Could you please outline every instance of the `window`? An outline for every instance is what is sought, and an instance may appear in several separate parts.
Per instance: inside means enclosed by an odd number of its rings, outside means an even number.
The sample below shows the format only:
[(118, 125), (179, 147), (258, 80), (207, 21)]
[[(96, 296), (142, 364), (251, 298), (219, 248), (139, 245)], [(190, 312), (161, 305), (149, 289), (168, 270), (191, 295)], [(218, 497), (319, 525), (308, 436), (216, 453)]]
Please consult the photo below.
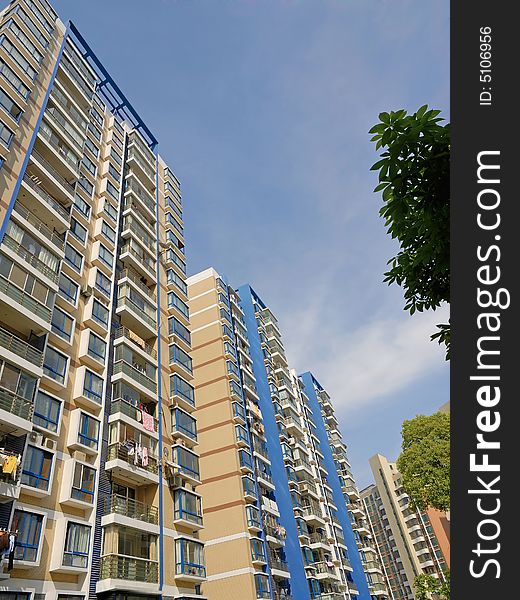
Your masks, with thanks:
[(271, 593), (269, 583), (269, 579), (267, 575), (257, 573), (254, 576), (255, 581), (256, 597), (260, 599), (271, 598)]
[(116, 234), (114, 229), (111, 227), (103, 220), (102, 225), (101, 231), (102, 233), (112, 244), (115, 243)]
[(59, 422), (61, 407), (61, 401), (47, 394), (41, 390), (39, 390), (36, 397), (34, 405), (33, 424), (54, 433), (58, 433)]
[(236, 437), (237, 441), (249, 443), (249, 439), (247, 434), (247, 430), (241, 425), (237, 424), (236, 426), (235, 424), (235, 429)]
[(194, 388), (184, 380), (176, 374), (175, 374), (170, 377), (170, 395), (179, 395), (191, 405), (195, 406), (194, 392)]
[(188, 305), (179, 298), (173, 291), (168, 294), (168, 308), (175, 307), (185, 318), (189, 319), (189, 310)]
[(109, 310), (98, 300), (94, 298), (92, 308), (92, 318), (100, 324), (106, 328), (108, 328)]
[(68, 342), (70, 342), (72, 337), (74, 319), (61, 310), (56, 305), (53, 312), (51, 324), (51, 328), (54, 333)]
[(87, 157), (85, 155), (82, 160), (82, 165), (91, 175), (95, 177), (97, 169), (96, 165)]
[(192, 364), (192, 360), (190, 356), (183, 350), (179, 346), (175, 345), (171, 345), (169, 348), (170, 356), (170, 364), (175, 363), (179, 364), (186, 369), (189, 373), (193, 373)]
[(186, 273), (186, 266), (183, 260), (179, 257), (177, 255), (172, 249), (168, 249), (165, 256), (167, 261), (170, 261), (177, 265), (181, 270), (185, 275)]
[(19, 51), (11, 42), (5, 35), (0, 35), (0, 46), (3, 46), (6, 52), (27, 76), (32, 80), (36, 79), (37, 72)]
[(110, 163), (109, 162), (109, 167), (108, 172), (115, 180), (119, 182), (120, 176), (120, 174), (118, 170)]
[(102, 402), (103, 388), (103, 379), (94, 373), (87, 369), (86, 368), (84, 379), (83, 395), (99, 404), (103, 403)]
[(250, 527), (261, 528), (263, 524), (261, 523), (259, 510), (256, 506), (252, 505), (246, 505), (246, 515), (249, 528)]
[(26, 101), (30, 93), (29, 89), (9, 66), (2, 60), (0, 60), (0, 73)]
[(12, 9), (8, 14), (9, 16), (13, 14), (17, 14), (19, 18), (43, 47), (46, 48), (48, 44), (47, 39), (40, 31), (38, 27), (34, 23), (24, 10), (19, 5)]
[(88, 233), (86, 228), (81, 225), (75, 218), (71, 218), (69, 232), (84, 245), (86, 242)]
[(103, 209), (106, 214), (115, 221), (117, 220), (117, 211), (105, 198)]
[(33, 562), (37, 562), (38, 549), (41, 536), (43, 520), (43, 516), (41, 515), (20, 510), (15, 510), (11, 528), (18, 533), (14, 555), (15, 560)]
[(186, 296), (187, 294), (187, 286), (185, 282), (182, 278), (177, 275), (173, 269), (167, 269), (167, 283), (176, 285)]
[(43, 369), (45, 375), (64, 385), (65, 383), (66, 373), (68, 361), (67, 357), (48, 345), (45, 353)]
[(78, 180), (78, 184), (82, 190), (86, 193), (89, 198), (92, 198), (94, 190), (94, 186), (83, 176), (81, 174)]
[(0, 107), (8, 114), (17, 122), (18, 122), (23, 112), (21, 108), (7, 95), (7, 93), (0, 89)]
[(194, 541), (181, 538), (175, 540), (176, 566), (176, 574), (185, 574), (200, 577), (205, 577), (206, 572), (204, 564), (203, 545), (204, 544)]
[(2, 142), (8, 149), (10, 145), (13, 138), (14, 134), (1, 120), (0, 123), (0, 142)]
[(174, 317), (170, 317), (168, 320), (169, 335), (176, 335), (186, 342), (189, 345), (191, 345), (191, 336), (189, 330), (179, 321)]
[(75, 306), (77, 300), (78, 294), (79, 286), (75, 283), (67, 276), (61, 272), (59, 283), (59, 294), (66, 300)]
[(91, 530), (90, 526), (80, 524), (73, 522), (69, 522), (67, 527), (63, 560), (63, 565), (86, 569), (88, 566), (88, 557), (90, 541), (90, 534)]
[(86, 202), (80, 196), (76, 195), (74, 201), (74, 206), (84, 217), (88, 219), (90, 218), (91, 210), (91, 206)]
[(88, 350), (88, 354), (100, 362), (104, 362), (106, 353), (106, 343), (103, 339), (91, 332), (90, 333), (89, 337)]
[[(33, 399), (36, 387), (36, 379), (27, 374), (17, 367), (9, 363), (0, 361), (0, 387), (17, 396), (22, 400), (19, 403), (21, 411), (20, 416), (25, 416), (25, 418), (30, 419), (30, 406)], [(27, 403), (22, 401), (27, 399)]]
[(100, 243), (99, 250), (99, 257), (102, 262), (110, 269), (112, 269), (113, 265), (113, 254), (106, 247), (101, 244)]
[(117, 200), (119, 196), (119, 191), (111, 182), (107, 180), (106, 183), (106, 187), (107, 191), (113, 198)]
[(200, 496), (189, 492), (185, 490), (180, 490), (178, 489), (174, 491), (174, 519), (183, 519), (198, 524), (202, 524), (202, 504)]
[(43, 59), (43, 55), (36, 49), (35, 45), (31, 42), (27, 36), (18, 26), (12, 19), (3, 24), (3, 28), (7, 28), (11, 30), (21, 44), (34, 59), (40, 64)]
[(83, 255), (67, 243), (65, 245), (65, 261), (69, 264), (71, 268), (79, 273), (81, 273), (83, 261)]
[(87, 139), (86, 137), (84, 146), (92, 153), (94, 157), (98, 158), (99, 154), (99, 150), (97, 146), (88, 137)]
[(174, 460), (184, 474), (197, 478), (199, 478), (199, 459), (197, 455), (182, 446), (175, 446), (171, 448), (174, 455)]
[(110, 279), (106, 276), (97, 268), (96, 275), (96, 281), (95, 279), (96, 288), (102, 292), (109, 297), (111, 292), (111, 284)]
[(81, 412), (80, 417), (78, 433), (78, 441), (83, 445), (94, 449), (98, 449), (99, 431), (100, 424), (97, 419), (86, 413)]
[(196, 420), (187, 413), (176, 407), (172, 412), (172, 428), (174, 432), (179, 432), (192, 439), (196, 441), (197, 437)]
[(22, 473), (21, 482), (26, 485), (44, 491), (49, 491), (52, 465), (54, 455), (50, 452), (35, 446), (28, 445), (25, 455)]
[(86, 503), (93, 504), (94, 500), (94, 494), (96, 475), (96, 470), (85, 464), (76, 462), (74, 471), (71, 494), (72, 498)]
[(101, 140), (102, 135), (100, 130), (91, 123), (89, 123), (88, 127), (88, 131), (99, 143)]

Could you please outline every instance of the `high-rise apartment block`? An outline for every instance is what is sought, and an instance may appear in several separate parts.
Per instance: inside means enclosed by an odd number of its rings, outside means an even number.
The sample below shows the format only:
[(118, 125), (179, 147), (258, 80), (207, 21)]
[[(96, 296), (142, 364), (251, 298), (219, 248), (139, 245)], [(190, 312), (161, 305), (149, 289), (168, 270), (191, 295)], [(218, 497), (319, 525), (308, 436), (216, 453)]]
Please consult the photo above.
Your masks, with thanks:
[(369, 460), (376, 483), (362, 490), (361, 494), (374, 540), (377, 546), (387, 585), (393, 600), (412, 600), (414, 596), (414, 581), (417, 576), (424, 573), (443, 579), (450, 562), (449, 522), (445, 514), (435, 510), (420, 511), (412, 508), (409, 497), (403, 489), (401, 476), (395, 464), (390, 462), (382, 455), (376, 455)]
[(252, 600), (259, 598), (305, 600), (334, 600), (388, 598), (380, 567), (349, 465), (330, 399), (311, 372), (298, 377), (289, 367), (276, 317), (249, 285), (234, 289), (212, 268), (187, 279), (192, 329), (193, 382), (196, 392), (201, 481), (200, 491), (204, 500), (204, 528), (200, 536), (205, 544), (208, 577), (201, 590), (209, 599)]
[[(177, 599), (198, 598), (205, 575), (203, 545), (199, 537), (202, 521), (193, 388), (180, 184), (159, 153), (156, 139), (73, 24), (64, 25), (46, 0), (15, 0), (0, 13), (0, 530), (0, 595), (3, 600), (32, 600), (137, 599), (163, 596)], [(16, 543), (10, 553), (9, 539)]]

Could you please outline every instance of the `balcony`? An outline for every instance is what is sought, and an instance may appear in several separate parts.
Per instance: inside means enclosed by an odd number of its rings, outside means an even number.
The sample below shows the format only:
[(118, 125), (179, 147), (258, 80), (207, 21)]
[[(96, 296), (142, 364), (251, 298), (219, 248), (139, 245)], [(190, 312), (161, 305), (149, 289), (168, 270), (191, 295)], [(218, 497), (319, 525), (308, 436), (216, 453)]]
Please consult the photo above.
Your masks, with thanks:
[(173, 405), (181, 408), (185, 410), (189, 413), (193, 412), (195, 408), (195, 403), (194, 388), (180, 377), (176, 374), (173, 374), (170, 379), (170, 399)]
[(44, 188), (39, 178), (26, 172), (23, 177), (22, 184), (19, 193), (18, 198), (24, 202), (26, 206), (30, 206), (30, 211), (35, 218), (46, 224), (49, 229), (51, 228), (62, 235), (68, 230), (70, 219), (70, 212), (53, 196)]
[(175, 579), (197, 583), (201, 582), (206, 576), (206, 572), (203, 551), (203, 544), (195, 540), (183, 538), (177, 538), (175, 541), (175, 555), (176, 559), (175, 572)]
[(31, 169), (32, 173), (36, 170), (43, 176), (46, 182), (45, 187), (49, 187), (49, 193), (51, 197), (55, 195), (62, 196), (68, 201), (72, 203), (74, 199), (74, 190), (78, 175), (71, 176), (70, 173), (65, 176), (58, 171), (38, 150), (34, 149), (31, 155)]
[[(19, 499), (20, 489), (20, 481), (22, 466), (21, 460), (14, 469), (12, 473), (5, 473), (0, 470), (0, 504)], [(18, 456), (17, 454), (3, 449), (0, 453), (0, 458), (2, 458), (3, 463), (7, 460), (16, 460)]]
[(108, 451), (107, 460), (105, 464), (105, 470), (111, 472), (120, 479), (132, 485), (147, 485), (159, 483), (158, 474), (158, 462), (156, 457), (148, 456), (148, 464), (146, 465), (141, 461), (136, 461), (135, 455), (130, 454), (128, 447), (121, 443), (117, 443), (109, 446)]
[(180, 438), (187, 446), (192, 447), (198, 443), (197, 435), (196, 420), (187, 413), (179, 408), (175, 408), (172, 412), (172, 437), (175, 439)]
[(202, 505), (201, 497), (197, 494), (179, 488), (174, 490), (174, 523), (177, 525), (182, 525), (192, 530), (198, 530), (203, 528)]
[[(102, 526), (106, 526), (113, 523), (118, 522), (123, 525), (128, 524), (128, 526), (141, 529), (150, 529), (156, 533), (156, 527), (159, 523), (159, 516), (157, 507), (135, 500), (114, 494), (104, 500), (104, 510), (102, 522)], [(140, 523), (124, 523), (128, 519), (135, 521)], [(153, 525), (153, 528), (149, 528), (148, 525)]]
[(59, 272), (55, 269), (50, 268), (47, 264), (38, 258), (28, 249), (6, 234), (3, 237), (2, 244), (12, 252), (9, 254), (13, 254), (32, 267), (53, 284), (57, 285), (59, 280)]
[(142, 275), (130, 268), (126, 268), (119, 272), (118, 273), (117, 282), (119, 286), (127, 282), (128, 279), (132, 284), (136, 286), (141, 293), (142, 293), (154, 303), (155, 305), (156, 301), (156, 293), (149, 288), (143, 281)]
[(93, 90), (80, 75), (78, 69), (68, 54), (63, 54), (60, 61), (60, 66), (62, 72), (66, 74), (72, 85), (67, 85), (67, 91), (71, 90), (75, 93), (75, 98), (83, 109), (91, 105)]
[(152, 346), (141, 339), (132, 331), (125, 327), (120, 327), (115, 331), (114, 338), (114, 346), (118, 345), (119, 343), (123, 342), (123, 338), (130, 341), (133, 345), (146, 354), (148, 358), (156, 362), (157, 358), (157, 352)]
[(121, 237), (125, 239), (131, 236), (138, 240), (155, 256), (157, 249), (156, 239), (147, 233), (139, 220), (131, 214), (123, 217)]
[(42, 377), (43, 357), (43, 352), (39, 349), (30, 344), (12, 333), (0, 327), (0, 355), (9, 361), (17, 364), (25, 370), (38, 377)]
[(119, 555), (115, 554), (101, 556), (100, 567), (100, 576), (96, 588), (98, 594), (111, 590), (118, 590), (153, 595), (159, 593), (158, 578), (158, 563), (155, 561)]
[(132, 170), (143, 184), (150, 190), (155, 190), (155, 168), (152, 168), (151, 166), (134, 147), (130, 143), (127, 158), (127, 164)]
[(54, 168), (62, 172), (63, 177), (69, 177), (75, 179), (79, 179), (79, 170), (80, 158), (72, 152), (67, 144), (63, 142), (59, 134), (58, 134), (43, 121), (38, 131), (39, 140), (43, 141), (43, 145), (49, 153), (55, 159)]
[(0, 387), (0, 432), (3, 434), (10, 434), (14, 436), (20, 436), (29, 433), (32, 429), (32, 418), (34, 406), (32, 400), (29, 400), (3, 387)]
[(57, 251), (63, 256), (64, 250), (64, 235), (58, 235), (52, 230), (39, 218), (23, 204), (19, 201), (16, 201), (12, 215), (13, 219), (19, 222), (33, 235), (37, 236), (40, 241), (49, 246), (50, 250)]
[(119, 259), (124, 262), (126, 266), (130, 266), (141, 275), (149, 282), (156, 282), (156, 260), (153, 259), (140, 248), (138, 246), (134, 241), (132, 241), (122, 246)]
[(129, 378), (134, 384), (138, 384), (138, 388), (151, 397), (155, 398), (157, 391), (157, 385), (156, 381), (150, 378), (145, 372), (123, 360), (117, 360), (113, 366), (113, 373), (112, 380), (113, 384), (116, 380)]
[(327, 580), (328, 579), (337, 580), (338, 578), (335, 567), (330, 564), (326, 562), (315, 562), (314, 566), (317, 572), (315, 576), (318, 579), (323, 579)]
[(130, 195), (138, 200), (146, 210), (149, 217), (155, 220), (156, 216), (155, 198), (154, 195), (147, 191), (137, 180), (134, 174), (129, 173), (125, 182), (125, 189), (124, 193), (125, 197), (130, 196)]
[[(128, 417), (134, 421), (133, 426), (142, 425), (142, 418), (143, 420), (142, 412), (139, 408), (122, 398), (117, 398), (111, 401), (110, 412), (111, 416), (120, 414)], [(153, 430), (146, 429), (150, 433), (158, 433), (158, 419), (150, 415), (149, 414), (150, 423), (153, 423)], [(111, 422), (110, 417), (108, 422)]]
[(177, 444), (172, 446), (172, 458), (171, 458), (175, 473), (188, 480), (194, 485), (200, 484), (200, 475), (199, 456), (183, 446)]

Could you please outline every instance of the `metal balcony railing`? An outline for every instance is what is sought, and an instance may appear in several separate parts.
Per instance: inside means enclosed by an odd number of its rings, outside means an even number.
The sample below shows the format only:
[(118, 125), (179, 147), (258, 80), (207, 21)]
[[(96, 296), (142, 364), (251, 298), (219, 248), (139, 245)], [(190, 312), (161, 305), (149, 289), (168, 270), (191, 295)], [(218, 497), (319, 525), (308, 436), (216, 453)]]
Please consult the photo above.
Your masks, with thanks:
[(136, 581), (148, 583), (158, 583), (158, 563), (153, 561), (123, 556), (113, 554), (101, 557), (100, 579), (120, 579), (130, 581)]
[(12, 299), (15, 303), (20, 305), (27, 309), (47, 322), (50, 323), (52, 314), (48, 308), (30, 295), (13, 284), (4, 277), (0, 275), (0, 292), (4, 293)]
[(22, 397), (0, 386), (0, 409), (4, 410), (26, 420), (31, 421), (33, 413), (33, 402)]
[(0, 327), (0, 345), (11, 352), (39, 367), (43, 366), (43, 352), (29, 344), (15, 335)]
[(153, 524), (158, 524), (158, 508), (123, 496), (115, 495), (115, 494), (105, 499), (104, 508), (104, 514), (117, 514), (134, 519)]

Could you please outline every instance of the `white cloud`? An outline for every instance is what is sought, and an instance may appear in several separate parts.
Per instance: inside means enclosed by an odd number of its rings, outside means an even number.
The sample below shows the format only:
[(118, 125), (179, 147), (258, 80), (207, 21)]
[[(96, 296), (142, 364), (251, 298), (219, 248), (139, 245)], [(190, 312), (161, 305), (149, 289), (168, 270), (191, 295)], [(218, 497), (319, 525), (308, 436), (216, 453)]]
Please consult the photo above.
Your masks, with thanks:
[[(376, 405), (384, 405), (385, 399), (409, 386), (420, 378), (441, 369), (444, 363), (444, 348), (429, 340), (438, 323), (448, 322), (448, 307), (435, 311), (411, 316), (403, 311), (393, 318), (379, 313), (360, 326), (350, 331), (329, 324), (317, 341), (316, 332), (325, 325), (320, 319), (320, 311), (324, 307), (317, 302), (305, 309), (304, 313), (288, 316), (289, 326), (283, 329), (287, 332), (286, 345), (289, 360), (301, 371), (311, 370), (333, 398), (336, 409), (344, 415), (367, 409), (373, 410)], [(298, 329), (297, 322), (304, 323)]]

